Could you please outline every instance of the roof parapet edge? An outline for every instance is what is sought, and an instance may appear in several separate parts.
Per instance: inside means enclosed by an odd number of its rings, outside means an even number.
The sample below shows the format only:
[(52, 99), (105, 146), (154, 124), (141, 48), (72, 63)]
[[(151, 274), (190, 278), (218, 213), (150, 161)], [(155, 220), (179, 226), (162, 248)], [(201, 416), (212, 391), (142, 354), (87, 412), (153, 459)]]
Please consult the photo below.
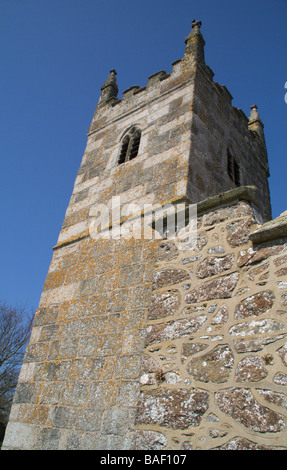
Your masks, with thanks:
[(274, 240), (287, 237), (287, 211), (278, 217), (267, 222), (261, 226), (261, 227), (250, 234), (250, 240), (255, 244), (257, 244)]
[(214, 208), (229, 204), (230, 203), (235, 203), (236, 201), (243, 200), (249, 201), (257, 206), (259, 201), (258, 196), (258, 190), (256, 186), (241, 186), (233, 189), (208, 198), (204, 200), (197, 203), (197, 212), (202, 213)]

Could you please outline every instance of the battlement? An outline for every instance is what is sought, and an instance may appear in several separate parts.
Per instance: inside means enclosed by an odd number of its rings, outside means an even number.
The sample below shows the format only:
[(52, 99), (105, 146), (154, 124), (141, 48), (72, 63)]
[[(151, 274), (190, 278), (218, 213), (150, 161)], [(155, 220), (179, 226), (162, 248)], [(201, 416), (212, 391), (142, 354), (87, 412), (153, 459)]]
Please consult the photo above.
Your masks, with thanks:
[[(121, 100), (114, 92), (114, 88), (118, 89), (115, 79), (114, 69), (106, 82), (111, 82), (114, 78), (114, 87), (112, 95), (104, 101), (100, 98), (98, 105), (88, 132), (89, 135), (104, 128), (114, 121), (120, 119), (129, 113), (134, 113), (156, 101), (161, 101), (164, 96), (171, 93), (180, 87), (194, 86), (199, 84), (207, 90), (214, 104), (220, 111), (228, 119), (230, 124), (236, 128), (244, 139), (249, 139), (249, 145), (254, 147), (254, 158), (259, 158), (259, 164), (263, 165), (269, 173), (268, 166), (265, 142), (261, 132), (258, 132), (258, 127), (254, 132), (254, 127), (250, 124), (250, 120), (242, 110), (232, 105), (233, 96), (225, 85), (221, 85), (214, 81), (214, 73), (208, 65), (202, 60), (195, 60), (193, 55), (187, 48), (183, 58), (179, 59), (172, 63), (172, 69), (169, 74), (164, 70), (159, 71), (148, 77), (146, 85), (141, 87), (134, 85), (123, 91)], [(194, 97), (190, 99), (193, 101)]]
[[(122, 143), (122, 138), (131, 126), (137, 126), (141, 132), (141, 140), (138, 150), (137, 162), (129, 162), (129, 166), (125, 166), (125, 170), (133, 179), (140, 163), (147, 167), (155, 169), (155, 165), (181, 160), (180, 166), (185, 165), (185, 171), (176, 173), (182, 175), (180, 197), (184, 195), (193, 202), (198, 202), (207, 197), (229, 190), (238, 185), (257, 185), (262, 196), (262, 220), (270, 220), (271, 214), (268, 184), (267, 179), (269, 175), (268, 160), (263, 131), (263, 126), (256, 108), (253, 107), (249, 119), (242, 110), (232, 106), (233, 97), (225, 85), (221, 85), (214, 81), (214, 73), (204, 60), (204, 40), (201, 34), (199, 25), (196, 21), (189, 36), (185, 40), (186, 46), (184, 56), (172, 63), (172, 69), (169, 74), (164, 70), (155, 73), (148, 78), (145, 86), (141, 87), (134, 85), (125, 90), (120, 100), (117, 91), (116, 71), (112, 70), (104, 85), (88, 134), (88, 142), (86, 156), (95, 147), (95, 143), (100, 140), (109, 151), (110, 156), (106, 168), (113, 172), (114, 177), (119, 173), (116, 168)], [(167, 178), (159, 191), (173, 187), (174, 181)], [(179, 186), (173, 193), (165, 196), (168, 200), (175, 199)], [(158, 189), (154, 198), (159, 197)], [(98, 146), (97, 159), (100, 158)], [(108, 140), (105, 145), (105, 135)]]
[[(137, 107), (145, 105), (171, 91), (173, 89), (185, 85), (183, 81), (178, 79), (178, 75), (182, 75), (182, 72), (179, 66), (182, 62), (182, 60), (178, 60), (173, 66), (171, 73), (167, 73), (166, 71), (159, 71), (148, 77), (146, 86), (141, 87), (134, 85), (123, 91), (121, 100), (118, 96), (112, 96), (103, 102), (100, 97), (100, 99), (97, 107), (90, 127), (88, 133), (88, 135), (99, 129), (99, 125), (101, 125), (103, 118), (106, 118), (105, 123), (110, 121), (121, 115), (137, 109)], [(185, 81), (192, 81), (193, 77), (192, 70), (189, 77), (187, 75)]]

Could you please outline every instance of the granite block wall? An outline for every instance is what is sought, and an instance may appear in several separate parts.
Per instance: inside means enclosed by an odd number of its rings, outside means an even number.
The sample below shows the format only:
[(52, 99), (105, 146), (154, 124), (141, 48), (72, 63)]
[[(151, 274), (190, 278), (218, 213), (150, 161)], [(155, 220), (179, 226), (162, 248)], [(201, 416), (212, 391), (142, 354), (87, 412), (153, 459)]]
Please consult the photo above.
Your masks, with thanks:
[(129, 445), (129, 431), (134, 419), (138, 389), (138, 373), (144, 339), (144, 322), (151, 289), (151, 256), (153, 252), (153, 242), (144, 245), (135, 241), (100, 242), (96, 243), (90, 237), (79, 242), (56, 251), (46, 281), (38, 310), (35, 317), (31, 339), (27, 349), (22, 368), (5, 439), (5, 446), (26, 449), (118, 449)]
[(177, 249), (177, 240), (168, 240), (160, 242), (153, 281), (151, 301), (148, 310), (144, 354), (140, 378), (141, 388), (136, 417), (137, 430), (135, 448), (150, 448), (151, 433), (157, 433), (153, 448), (198, 450), (223, 449), (245, 450), (250, 449), (286, 449), (287, 388), (286, 335), (287, 258), (286, 217), (281, 217), (286, 236), (253, 244), (249, 235), (259, 227), (254, 217), (252, 206), (245, 201), (207, 211), (198, 217), (198, 242), (194, 249), (183, 251)]
[(273, 223), (277, 228), (271, 241), (255, 219), (252, 202), (243, 200), (233, 200), (199, 213), (197, 243), (195, 247), (183, 250), (177, 239), (116, 241), (94, 241), (88, 238), (56, 250), (35, 320), (31, 340), (25, 356), (4, 442), (4, 448), (29, 449), (182, 449), (286, 449), (287, 389), (287, 322), (287, 231), (286, 216)]

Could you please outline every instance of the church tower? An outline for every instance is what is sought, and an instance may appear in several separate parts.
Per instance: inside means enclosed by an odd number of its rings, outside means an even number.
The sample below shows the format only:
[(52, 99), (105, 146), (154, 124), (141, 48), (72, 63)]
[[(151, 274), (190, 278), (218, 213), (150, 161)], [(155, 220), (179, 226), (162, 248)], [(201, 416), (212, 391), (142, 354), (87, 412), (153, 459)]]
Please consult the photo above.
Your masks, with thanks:
[[(213, 81), (213, 72), (205, 62), (201, 22), (193, 20), (191, 32), (186, 38), (183, 58), (173, 63), (171, 72), (161, 71), (149, 77), (145, 87), (131, 86), (118, 98), (117, 72), (112, 69), (101, 89), (101, 94), (88, 133), (86, 147), (46, 279), (20, 375), (3, 448), (32, 449), (167, 449), (213, 448), (218, 441), (222, 445), (235, 436), (240, 436), (239, 447), (246, 437), (243, 418), (232, 409), (232, 392), (235, 401), (245, 399), (252, 404), (269, 397), (257, 391), (253, 402), (244, 369), (236, 370), (238, 362), (248, 355), (257, 358), (245, 363), (252, 376), (252, 384), (264, 376), (267, 367), (247, 343), (240, 342), (240, 331), (247, 333), (248, 326), (239, 326), (252, 310), (245, 298), (258, 295), (253, 301), (261, 313), (276, 305), (282, 312), (285, 307), (264, 284), (262, 278), (260, 293), (250, 287), (267, 268), (251, 273), (253, 255), (257, 253), (248, 235), (272, 217), (268, 184), (269, 170), (262, 122), (256, 106), (252, 106), (249, 119), (241, 110), (232, 106), (232, 97), (226, 87)], [(152, 207), (196, 204), (198, 214), (198, 242), (195, 248), (180, 251), (175, 241), (164, 239), (147, 239), (128, 237), (96, 237), (93, 228), (99, 208), (106, 209), (107, 223), (103, 230), (108, 234), (118, 202), (122, 207), (133, 204), (141, 211), (144, 203)], [(284, 430), (282, 419), (261, 404), (258, 411), (266, 417), (265, 430), (260, 429), (258, 441), (251, 423), (250, 440), (261, 446), (260, 433)], [(269, 323), (269, 335), (265, 343), (255, 333), (257, 352), (273, 341), (282, 341), (284, 325)], [(127, 214), (122, 212), (116, 219), (119, 227), (126, 221)], [(245, 386), (235, 380), (245, 377)], [(281, 254), (280, 247), (269, 255)], [(230, 423), (235, 415), (235, 429)]]

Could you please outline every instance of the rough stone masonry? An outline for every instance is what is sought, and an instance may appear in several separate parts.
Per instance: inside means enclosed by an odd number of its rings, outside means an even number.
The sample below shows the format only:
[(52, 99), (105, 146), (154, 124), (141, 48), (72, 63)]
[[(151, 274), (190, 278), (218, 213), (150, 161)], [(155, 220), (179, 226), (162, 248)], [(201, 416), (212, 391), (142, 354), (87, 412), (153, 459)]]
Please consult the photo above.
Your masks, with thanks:
[[(171, 73), (159, 72), (148, 78), (146, 87), (131, 86), (119, 100), (115, 70), (111, 71), (104, 85), (88, 134), (86, 148), (45, 283), (19, 378), (3, 445), (3, 449), (141, 449), (146, 450), (169, 449), (193, 450), (202, 449), (287, 449), (287, 213), (272, 221), (268, 184), (269, 170), (262, 123), (256, 106), (252, 106), (249, 120), (241, 110), (232, 106), (232, 97), (226, 88), (213, 81), (213, 72), (205, 63), (201, 22), (193, 21), (191, 33), (186, 37), (184, 57), (173, 64)], [(158, 239), (95, 239), (90, 236), (91, 212), (94, 205), (103, 204), (112, 212), (112, 198), (120, 195), (122, 204), (197, 204), (197, 242), (195, 246), (179, 247), (179, 237)]]

